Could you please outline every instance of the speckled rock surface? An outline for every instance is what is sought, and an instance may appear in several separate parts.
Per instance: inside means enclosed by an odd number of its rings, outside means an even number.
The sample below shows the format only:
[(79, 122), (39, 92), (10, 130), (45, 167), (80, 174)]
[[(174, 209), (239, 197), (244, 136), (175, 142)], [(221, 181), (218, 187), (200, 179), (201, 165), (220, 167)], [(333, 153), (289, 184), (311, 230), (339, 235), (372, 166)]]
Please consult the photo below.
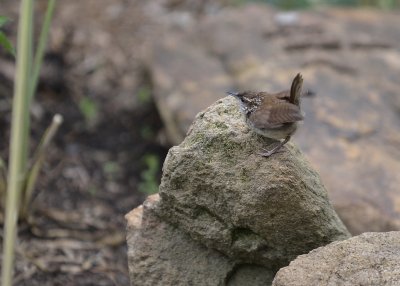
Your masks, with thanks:
[(130, 275), (133, 285), (270, 285), (275, 272), (299, 255), (331, 242), (348, 238), (349, 234), (330, 204), (326, 191), (317, 173), (312, 169), (298, 149), (292, 144), (286, 145), (281, 152), (267, 158), (258, 155), (260, 149), (274, 142), (256, 134), (248, 128), (244, 121), (234, 98), (227, 97), (218, 101), (197, 116), (185, 140), (178, 146), (171, 148), (163, 166), (163, 174), (159, 195), (150, 197), (144, 204), (127, 215), (128, 225), (128, 251)]
[(127, 227), (128, 260), (131, 285), (151, 286), (158, 285), (207, 285), (212, 286), (221, 285), (238, 286), (250, 283), (249, 285), (270, 285), (274, 276), (272, 272), (264, 267), (252, 265), (243, 265), (236, 263), (220, 253), (192, 240), (189, 236), (177, 228), (163, 221), (155, 215), (154, 211), (159, 202), (159, 195), (153, 195), (148, 198), (143, 205), (133, 210), (126, 215)]
[(400, 162), (400, 103), (398, 75), (400, 71), (400, 32), (397, 28), (400, 24), (399, 12), (385, 12), (373, 10), (328, 9), (315, 11), (303, 11), (290, 14), (281, 13), (263, 5), (253, 4), (218, 11), (199, 18), (194, 17), (177, 27), (163, 25), (165, 35), (172, 34), (168, 39), (157, 37), (153, 42), (154, 55), (149, 64), (149, 70), (153, 77), (155, 96), (166, 123), (169, 137), (175, 145), (181, 142), (194, 116), (201, 110), (222, 96), (226, 90), (262, 90), (274, 92), (289, 88), (290, 81), (299, 71), (303, 74), (306, 88), (311, 88), (317, 92), (317, 97), (303, 100), (303, 109), (307, 116), (294, 139), (321, 176), (329, 192), (335, 207), (343, 221), (354, 235), (367, 231), (379, 231), (400, 230), (400, 196), (398, 191)]
[(273, 286), (314, 286), (337, 285), (349, 286), (356, 285), (378, 285), (382, 286), (389, 285), (391, 286), (400, 285), (400, 232), (388, 232), (386, 233), (365, 233), (347, 240), (333, 243), (324, 247), (321, 247), (312, 251), (308, 254), (300, 256), (296, 259), (287, 267), (282, 268), (277, 274), (273, 282)]
[(161, 218), (180, 228), (195, 240), (228, 256), (241, 262), (261, 265), (276, 270), (287, 264), (298, 255), (333, 241), (347, 238), (349, 234), (331, 206), (325, 189), (318, 175), (310, 166), (297, 148), (289, 143), (283, 151), (268, 158), (261, 157), (257, 152), (275, 141), (266, 139), (252, 132), (245, 123), (234, 99), (227, 97), (218, 101), (203, 112), (199, 113), (184, 141), (180, 145), (170, 149), (163, 167), (163, 176), (159, 192), (161, 199), (157, 212)]

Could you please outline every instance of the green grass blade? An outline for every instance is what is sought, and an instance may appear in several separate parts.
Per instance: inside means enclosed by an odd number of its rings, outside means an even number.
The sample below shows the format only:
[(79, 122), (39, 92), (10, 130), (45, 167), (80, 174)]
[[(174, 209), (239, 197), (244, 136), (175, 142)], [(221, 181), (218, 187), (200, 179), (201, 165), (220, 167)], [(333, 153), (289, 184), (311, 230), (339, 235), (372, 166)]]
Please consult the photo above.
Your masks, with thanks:
[(13, 102), (12, 119), (10, 146), (10, 162), (6, 203), (6, 211), (4, 231), (3, 250), (2, 277), (2, 286), (12, 286), (14, 259), (14, 251), (16, 236), (18, 213), (18, 205), (21, 187), (25, 176), (24, 154), (27, 152), (22, 149), (27, 146), (23, 140), (27, 131), (25, 128), (25, 119), (29, 113), (26, 102), (29, 90), (29, 64), (31, 60), (29, 57), (30, 53), (29, 49), (31, 36), (29, 34), (33, 24), (32, 20), (33, 16), (33, 0), (22, 0), (20, 7), (20, 16), (18, 30), (16, 77)]
[(11, 54), (15, 57), (15, 50), (12, 44), (4, 33), (0, 31), (0, 46), (2, 46), (7, 52)]
[(0, 28), (10, 21), (9, 18), (8, 18), (4, 16), (0, 16)]
[(27, 175), (25, 190), (23, 194), (21, 209), (21, 218), (27, 218), (29, 212), (29, 208), (31, 203), (33, 191), (37, 180), (38, 175), (43, 163), (45, 157), (46, 151), (50, 143), (54, 137), (57, 131), (63, 120), (62, 115), (56, 114), (53, 118), (51, 125), (49, 126), (44, 134), (32, 160), (32, 166), (29, 171)]
[(45, 49), (48, 37), (52, 19), (54, 12), (56, 0), (49, 0), (42, 28), (40, 35), (38, 44), (33, 64), (32, 75), (29, 94), (31, 101), (34, 95), (37, 85), (40, 72), (40, 69), (42, 65)]
[(4, 209), (4, 204), (6, 195), (7, 181), (7, 171), (6, 166), (3, 160), (0, 157), (0, 203), (1, 209), (5, 210)]

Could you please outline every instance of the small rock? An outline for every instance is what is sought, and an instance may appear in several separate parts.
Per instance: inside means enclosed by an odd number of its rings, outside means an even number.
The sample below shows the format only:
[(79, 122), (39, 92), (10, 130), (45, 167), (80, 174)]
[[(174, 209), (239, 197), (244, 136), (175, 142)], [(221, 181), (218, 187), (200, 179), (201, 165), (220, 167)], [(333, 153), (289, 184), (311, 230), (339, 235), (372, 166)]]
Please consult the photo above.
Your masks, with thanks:
[(278, 272), (272, 285), (277, 286), (308, 286), (341, 285), (345, 286), (358, 285), (400, 285), (400, 232), (388, 232), (386, 233), (365, 233), (347, 240), (333, 243), (323, 247), (316, 249), (305, 255), (300, 256)]

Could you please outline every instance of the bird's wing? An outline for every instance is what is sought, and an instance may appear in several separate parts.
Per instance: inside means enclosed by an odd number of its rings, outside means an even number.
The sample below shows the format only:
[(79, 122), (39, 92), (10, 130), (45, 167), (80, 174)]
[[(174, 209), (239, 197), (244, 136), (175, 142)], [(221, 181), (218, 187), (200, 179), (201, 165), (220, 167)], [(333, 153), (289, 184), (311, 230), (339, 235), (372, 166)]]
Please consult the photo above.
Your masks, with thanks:
[(282, 92), (275, 93), (275, 96), (279, 99), (280, 99), (284, 100), (289, 101), (290, 95), (290, 90), (286, 90), (284, 91), (280, 91)]
[(277, 128), (281, 127), (284, 123), (291, 123), (305, 119), (301, 112), (299, 107), (286, 101), (280, 100), (281, 101), (273, 103), (273, 107), (269, 106), (268, 108), (261, 108), (251, 114), (249, 119), (253, 122), (254, 127), (262, 129), (267, 128)]

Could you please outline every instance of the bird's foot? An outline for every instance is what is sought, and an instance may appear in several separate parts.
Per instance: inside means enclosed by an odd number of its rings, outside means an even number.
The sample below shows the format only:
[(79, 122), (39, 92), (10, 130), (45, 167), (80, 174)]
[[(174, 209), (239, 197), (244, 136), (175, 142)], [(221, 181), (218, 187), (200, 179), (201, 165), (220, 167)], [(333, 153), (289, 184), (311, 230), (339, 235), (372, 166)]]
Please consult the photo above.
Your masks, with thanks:
[(267, 158), (276, 153), (281, 153), (285, 151), (281, 148), (277, 149), (279, 148), (274, 148), (270, 150), (264, 149), (261, 150), (264, 152), (260, 152), (258, 153), (259, 155)]
[(270, 150), (263, 149), (264, 152), (258, 154), (264, 157), (269, 157), (275, 153), (282, 152), (284, 151), (281, 149), (290, 139), (290, 135), (286, 137), (284, 141), (281, 142), (276, 146)]

